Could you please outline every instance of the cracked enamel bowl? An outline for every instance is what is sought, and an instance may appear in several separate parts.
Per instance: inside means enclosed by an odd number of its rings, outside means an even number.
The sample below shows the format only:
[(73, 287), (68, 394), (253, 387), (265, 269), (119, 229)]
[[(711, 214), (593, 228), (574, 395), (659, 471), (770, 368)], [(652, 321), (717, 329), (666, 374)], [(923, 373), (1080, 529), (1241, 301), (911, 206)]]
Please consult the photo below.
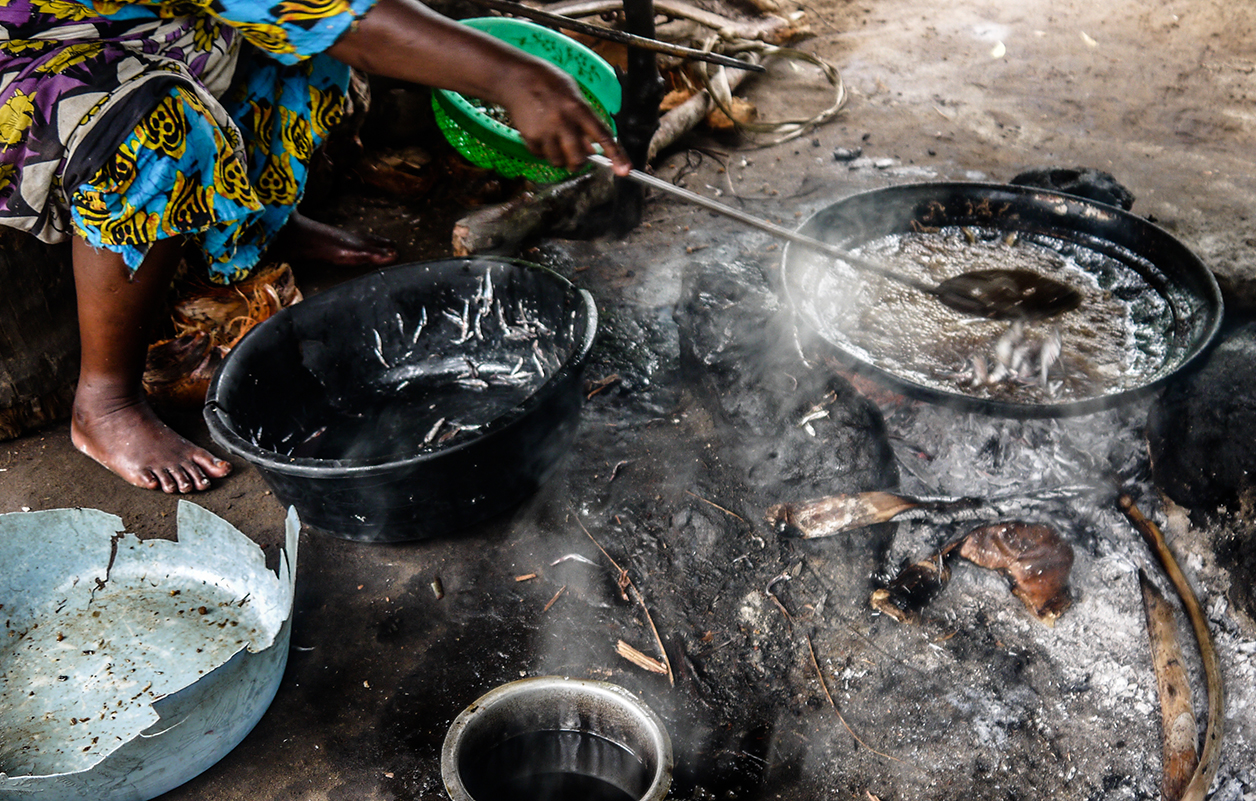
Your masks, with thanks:
[(245, 737), (266, 711), (278, 688), (287, 659), (299, 525), (293, 512), (286, 521), (286, 546), (277, 574), (267, 569), (262, 549), (225, 521), (188, 501), (179, 502), (178, 540), (144, 539), (125, 533), (120, 517), (93, 509), (65, 509), (0, 515), (0, 619), (5, 627), (0, 644), (0, 799), (7, 801), (146, 801), (180, 785), (215, 764)]

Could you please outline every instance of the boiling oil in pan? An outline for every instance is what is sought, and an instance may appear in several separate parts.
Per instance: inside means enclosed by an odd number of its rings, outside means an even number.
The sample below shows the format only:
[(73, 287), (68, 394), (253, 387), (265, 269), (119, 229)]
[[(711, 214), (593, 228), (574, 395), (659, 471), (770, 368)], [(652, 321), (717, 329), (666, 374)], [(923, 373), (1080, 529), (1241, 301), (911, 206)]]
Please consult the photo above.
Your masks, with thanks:
[[(849, 353), (902, 379), (933, 390), (1004, 402), (1042, 404), (1071, 402), (1115, 393), (1142, 385), (1167, 357), (1162, 333), (1172, 326), (1172, 309), (1164, 298), (1148, 288), (1141, 276), (1119, 259), (1064, 241), (1036, 234), (1032, 239), (992, 229), (950, 227), (939, 230), (895, 234), (865, 243), (851, 251), (933, 284), (969, 271), (992, 269), (1029, 270), (1064, 282), (1084, 294), (1079, 309), (1014, 328), (1011, 323), (975, 317), (948, 308), (921, 291), (875, 276), (867, 275), (818, 254), (805, 254), (812, 317), (823, 335)], [(999, 364), (1013, 352), (1043, 355), (1043, 345), (1054, 340), (1059, 347), (1044, 371), (1038, 362), (1028, 374), (999, 376)]]
[(464, 785), (475, 801), (637, 801), (650, 785), (650, 776), (644, 763), (633, 753), (615, 742), (584, 731), (564, 730), (529, 732), (512, 737), (482, 752), (473, 753), (460, 768)]

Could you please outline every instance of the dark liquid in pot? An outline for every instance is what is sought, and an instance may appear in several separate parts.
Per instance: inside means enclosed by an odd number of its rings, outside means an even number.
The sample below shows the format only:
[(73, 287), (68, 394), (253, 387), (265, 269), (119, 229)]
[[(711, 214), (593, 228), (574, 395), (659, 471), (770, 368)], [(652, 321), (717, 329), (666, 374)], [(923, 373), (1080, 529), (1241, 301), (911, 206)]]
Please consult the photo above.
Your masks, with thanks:
[(478, 801), (635, 801), (649, 788), (650, 776), (644, 763), (629, 750), (607, 739), (580, 731), (540, 731), (512, 737), (480, 754), (470, 754), (464, 757), (460, 771), (467, 790)]
[(372, 461), (416, 455), (431, 447), (445, 447), (522, 403), (535, 390), (530, 384), (486, 382), (484, 387), (469, 388), (452, 381), (436, 378), (429, 380), (412, 380), (404, 387), (366, 389), (343, 408), (326, 408), (303, 423), (300, 436), (291, 436), (284, 450), (291, 456), (322, 459), (348, 459)]
[(594, 776), (563, 772), (536, 773), (497, 783), (483, 794), (476, 794), (477, 801), (637, 801), (637, 797), (628, 793), (611, 783)]

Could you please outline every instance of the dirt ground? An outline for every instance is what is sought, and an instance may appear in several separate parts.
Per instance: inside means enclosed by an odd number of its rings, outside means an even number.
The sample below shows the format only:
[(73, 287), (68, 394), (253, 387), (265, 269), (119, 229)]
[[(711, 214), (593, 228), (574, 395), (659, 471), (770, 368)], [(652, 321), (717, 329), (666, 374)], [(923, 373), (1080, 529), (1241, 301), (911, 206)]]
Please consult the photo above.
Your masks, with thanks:
[[(668, 720), (683, 756), (674, 795), (679, 798), (1158, 798), (1159, 716), (1135, 598), (1117, 590), (1134, 574), (1130, 547), (1110, 513), (1079, 542), (1077, 615), (1049, 631), (1029, 620), (996, 579), (969, 574), (939, 610), (942, 629), (912, 632), (866, 609), (867, 592), (887, 550), (903, 548), (904, 531), (833, 547), (781, 545), (760, 519), (774, 492), (801, 497), (890, 484), (902, 471), (866, 455), (852, 475), (829, 457), (824, 474), (801, 476), (784, 466), (757, 484), (740, 471), (739, 453), (681, 354), (698, 336), (673, 317), (697, 276), (750, 267), (771, 273), (780, 245), (709, 214), (657, 196), (646, 207), (644, 224), (619, 241), (531, 241), (521, 255), (551, 265), (594, 293), (605, 326), (588, 377), (621, 376), (621, 384), (589, 401), (576, 450), (558, 478), (511, 518), (479, 526), (458, 539), (367, 547), (308, 532), (302, 539), (292, 654), (279, 696), (257, 730), (224, 761), (164, 799), (439, 799), (444, 795), (434, 757), (451, 717), (494, 684), (524, 675), (563, 673), (610, 679), (638, 691)], [(1250, 221), (1256, 201), (1256, 7), (1214, 0), (1139, 2), (819, 0), (800, 6), (813, 34), (797, 45), (837, 65), (851, 99), (838, 119), (784, 145), (754, 149), (746, 139), (695, 135), (657, 160), (656, 171), (790, 225), (848, 194), (923, 179), (1006, 182), (1024, 170), (1052, 165), (1109, 171), (1137, 197), (1133, 209), (1182, 239), (1218, 275), (1233, 320), (1256, 312), (1256, 271)], [(62, 424), (0, 446), (0, 512), (88, 506), (117, 514), (141, 536), (172, 536), (176, 499), (125, 486), (74, 451)], [(1256, 799), (1255, 625), (1223, 601), (1229, 578), (1206, 551), (1206, 539), (1179, 541), (1221, 635), (1230, 692), (1227, 743), (1214, 797), (1234, 801)], [(450, 194), (409, 204), (345, 184), (321, 201), (329, 221), (395, 237), (406, 261), (448, 255), (449, 225), (463, 210)], [(598, 560), (583, 526), (643, 580), (661, 618), (675, 626), (667, 649), (689, 672), (674, 688), (625, 664), (609, 650), (620, 635), (647, 651), (651, 642), (605, 576), (553, 560), (572, 552)], [(281, 542), (284, 511), (254, 469), (237, 462), (235, 475), (194, 499), (269, 549)], [(814, 69), (782, 61), (743, 89), (768, 119), (809, 115), (827, 103), (827, 88)], [(1130, 442), (1146, 409), (1142, 406), (1094, 419)], [(853, 741), (822, 694), (807, 648), (816, 653), (834, 699), (865, 746)], [(764, 587), (784, 572), (792, 577), (777, 589), (785, 608), (819, 615), (789, 626)], [(309, 293), (346, 276), (298, 266), (298, 278)], [(986, 422), (943, 420), (958, 439), (984, 435)], [(193, 415), (175, 422), (201, 443), (213, 445)], [(854, 162), (834, 159), (838, 148), (863, 150)], [(698, 568), (687, 555), (728, 563)]]

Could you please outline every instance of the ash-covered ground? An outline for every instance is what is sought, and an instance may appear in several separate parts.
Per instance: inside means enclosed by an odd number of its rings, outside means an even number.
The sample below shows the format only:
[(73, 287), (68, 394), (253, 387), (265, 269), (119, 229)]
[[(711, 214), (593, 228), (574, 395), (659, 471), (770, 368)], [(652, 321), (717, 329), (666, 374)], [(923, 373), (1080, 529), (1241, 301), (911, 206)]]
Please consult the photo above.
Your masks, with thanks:
[[(603, 326), (587, 376), (592, 383), (576, 445), (554, 480), (515, 513), (443, 540), (371, 547), (307, 532), (302, 541), (290, 667), (273, 705), (251, 736), (214, 768), (164, 799), (441, 800), (437, 752), (451, 719), (483, 692), (512, 678), (551, 673), (604, 678), (639, 692), (666, 721), (678, 753), (673, 798), (998, 799), (1149, 799), (1159, 797), (1160, 724), (1136, 572), (1143, 567), (1167, 590), (1151, 554), (1114, 504), (1119, 481), (1163, 527), (1206, 608), (1228, 690), (1223, 755), (1213, 797), (1227, 801), (1256, 798), (1256, 630), (1231, 570), (1251, 552), (1251, 540), (1163, 506), (1154, 491), (1143, 427), (1155, 397), (1116, 410), (1057, 421), (1009, 421), (909, 402), (838, 374), (812, 342), (799, 349), (774, 288), (782, 247), (765, 236), (662, 197), (648, 200), (644, 224), (619, 241), (531, 242), (520, 255), (552, 267), (595, 293)], [(1057, 165), (1105, 169), (1134, 192), (1134, 213), (1155, 218), (1219, 273), (1232, 316), (1250, 315), (1253, 303), (1250, 222), (1255, 189), (1256, 9), (1222, 2), (1090, 3), (1070, 0), (921, 4), (900, 0), (827, 0), (803, 6), (815, 36), (799, 45), (837, 64), (852, 96), (840, 119), (786, 145), (750, 150), (747, 141), (698, 137), (658, 159), (657, 174), (789, 225), (854, 192), (915, 180), (1007, 180), (1026, 169)], [(955, 527), (899, 522), (810, 542), (779, 537), (763, 517), (769, 505), (889, 486), (914, 495), (987, 494), (1025, 499), (1017, 515), (1054, 524), (1074, 546), (1073, 603), (1052, 629), (1034, 620), (998, 574), (961, 562), (919, 625), (903, 625), (869, 608), (869, 593), (900, 559), (930, 553)], [(107, 509), (143, 536), (172, 536), (174, 499), (125, 487), (73, 451), (64, 425), (4, 445), (0, 458), (0, 511), (80, 506)], [(462, 212), (360, 192), (351, 185), (314, 211), (329, 221), (396, 236), (407, 259), (445, 256), (447, 224)], [(283, 511), (255, 471), (239, 463), (236, 475), (196, 499), (271, 550), (281, 538)], [(746, 87), (767, 118), (810, 113), (828, 97), (814, 74), (784, 64)], [(620, 639), (652, 658), (668, 657), (673, 681), (629, 663), (614, 651)], [(346, 276), (306, 269), (298, 278), (312, 291)], [(624, 600), (610, 559), (624, 569), (644, 604)], [(1190, 664), (1201, 726), (1205, 695), (1198, 663)], [(800, 423), (819, 404), (829, 416)], [(1057, 486), (1088, 490), (1048, 498)], [(205, 442), (194, 418), (181, 423)], [(838, 148), (863, 155), (838, 162)]]

